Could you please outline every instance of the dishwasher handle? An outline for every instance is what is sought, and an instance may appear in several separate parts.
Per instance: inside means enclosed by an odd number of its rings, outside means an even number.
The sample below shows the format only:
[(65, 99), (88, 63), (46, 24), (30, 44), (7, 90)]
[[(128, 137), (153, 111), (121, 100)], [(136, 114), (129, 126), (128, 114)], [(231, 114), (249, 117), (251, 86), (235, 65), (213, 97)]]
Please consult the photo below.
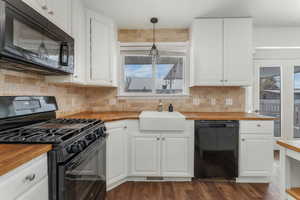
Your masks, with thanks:
[(233, 128), (237, 126), (237, 124), (233, 123), (200, 123), (202, 122), (196, 124), (198, 125), (195, 126), (202, 128)]

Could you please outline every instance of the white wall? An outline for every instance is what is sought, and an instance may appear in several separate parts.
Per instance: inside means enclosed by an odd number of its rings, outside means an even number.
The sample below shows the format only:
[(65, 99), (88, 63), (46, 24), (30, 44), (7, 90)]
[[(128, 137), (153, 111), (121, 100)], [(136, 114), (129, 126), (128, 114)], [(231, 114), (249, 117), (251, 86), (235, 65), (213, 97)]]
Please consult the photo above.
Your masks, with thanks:
[(300, 27), (259, 27), (255, 26), (253, 31), (254, 31), (253, 35), (254, 41), (254, 47), (300, 47)]

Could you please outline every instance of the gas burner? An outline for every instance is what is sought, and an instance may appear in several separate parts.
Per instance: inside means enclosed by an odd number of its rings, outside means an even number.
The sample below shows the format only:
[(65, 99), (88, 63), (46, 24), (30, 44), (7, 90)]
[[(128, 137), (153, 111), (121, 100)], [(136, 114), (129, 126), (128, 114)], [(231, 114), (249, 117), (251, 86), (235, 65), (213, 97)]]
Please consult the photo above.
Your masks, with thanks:
[[(10, 130), (6, 131), (0, 133), (0, 142), (7, 143), (45, 143), (58, 144), (76, 137), (76, 136), (81, 134), (87, 130), (95, 126), (104, 123), (98, 120), (92, 119), (54, 119), (45, 122)], [(87, 137), (94, 137), (94, 135), (87, 135)]]

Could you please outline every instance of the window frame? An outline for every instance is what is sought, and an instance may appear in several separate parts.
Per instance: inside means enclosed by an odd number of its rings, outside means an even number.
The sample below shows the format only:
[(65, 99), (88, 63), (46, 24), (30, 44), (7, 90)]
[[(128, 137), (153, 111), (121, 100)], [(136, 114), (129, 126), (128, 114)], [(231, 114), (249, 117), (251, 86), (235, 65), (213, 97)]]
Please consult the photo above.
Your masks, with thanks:
[[(157, 76), (153, 76), (154, 86), (152, 92), (125, 92), (125, 76), (124, 78), (125, 73), (124, 69), (125, 59), (126, 56), (146, 56), (146, 55), (130, 53), (121, 53), (122, 50), (150, 50), (152, 43), (120, 43), (120, 49), (118, 69), (119, 73), (118, 95), (116, 96), (123, 98), (139, 98), (143, 97), (152, 98), (170, 98), (174, 97), (176, 98), (181, 97), (185, 97), (189, 96), (189, 59), (189, 55), (188, 48), (189, 44), (188, 42), (184, 43), (180, 42), (181, 43), (157, 43), (158, 49), (163, 49), (164, 51), (175, 52), (182, 52), (186, 55), (161, 55), (161, 57), (181, 57), (183, 60), (183, 89), (182, 93), (172, 94), (160, 94), (156, 93), (156, 89), (157, 84), (156, 80)], [(157, 68), (153, 66), (157, 64), (152, 63), (153, 70)]]

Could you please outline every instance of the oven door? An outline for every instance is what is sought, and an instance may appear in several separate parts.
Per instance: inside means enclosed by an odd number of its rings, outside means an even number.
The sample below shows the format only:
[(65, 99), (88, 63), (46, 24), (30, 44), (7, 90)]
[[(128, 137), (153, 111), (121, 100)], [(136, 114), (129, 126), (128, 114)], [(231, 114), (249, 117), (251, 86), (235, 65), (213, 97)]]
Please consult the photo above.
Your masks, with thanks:
[(1, 2), (1, 10), (5, 16), (1, 21), (1, 25), (3, 32), (0, 34), (1, 44), (0, 52), (2, 57), (12, 61), (28, 64), (27, 67), (22, 67), (25, 69), (56, 74), (64, 73), (65, 74), (73, 73), (74, 69), (73, 59), (74, 53), (74, 41), (71, 37), (49, 21), (44, 17), (40, 15), (35, 15), (35, 11), (21, 1), (11, 1), (11, 4)]
[(104, 138), (98, 140), (70, 161), (64, 165), (59, 166), (58, 189), (59, 193), (58, 195), (60, 200), (104, 200), (106, 195), (106, 143)]

